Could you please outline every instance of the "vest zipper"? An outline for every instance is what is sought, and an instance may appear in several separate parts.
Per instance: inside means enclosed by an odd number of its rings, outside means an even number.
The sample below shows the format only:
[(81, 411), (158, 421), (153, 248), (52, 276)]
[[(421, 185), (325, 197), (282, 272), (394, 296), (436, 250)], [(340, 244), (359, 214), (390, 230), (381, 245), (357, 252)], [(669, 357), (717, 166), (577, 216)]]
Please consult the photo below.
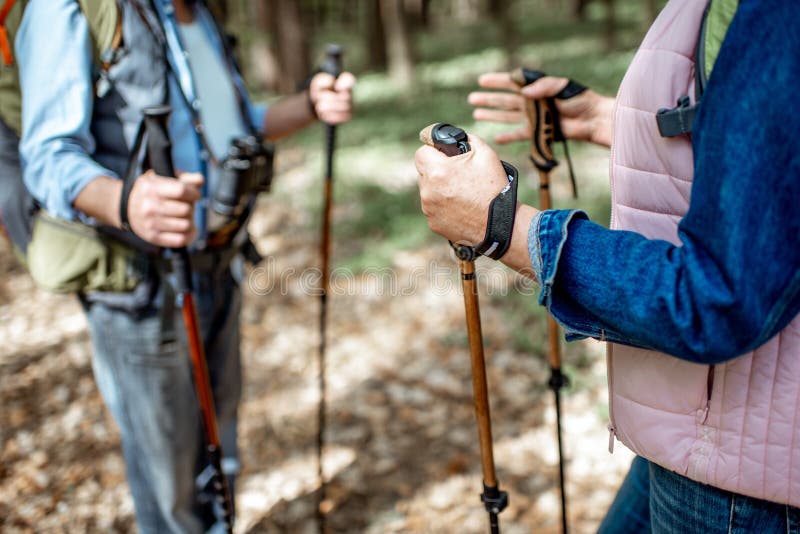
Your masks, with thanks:
[(609, 435), (608, 450), (610, 454), (613, 454), (614, 448), (614, 443), (616, 436), (616, 429), (610, 422), (607, 427), (609, 431)]
[(609, 431), (609, 442), (608, 449), (610, 454), (613, 454), (614, 446), (614, 440), (616, 437), (616, 429), (613, 412), (613, 377), (612, 370), (613, 348), (612, 343), (607, 343), (606, 349), (607, 351), (607, 374), (609, 398), (609, 423), (607, 427)]
[(709, 414), (710, 410), (710, 406), (713, 389), (714, 381), (715, 365), (710, 365), (708, 370), (707, 381), (707, 394), (706, 403), (701, 417), (700, 424), (705, 424)]

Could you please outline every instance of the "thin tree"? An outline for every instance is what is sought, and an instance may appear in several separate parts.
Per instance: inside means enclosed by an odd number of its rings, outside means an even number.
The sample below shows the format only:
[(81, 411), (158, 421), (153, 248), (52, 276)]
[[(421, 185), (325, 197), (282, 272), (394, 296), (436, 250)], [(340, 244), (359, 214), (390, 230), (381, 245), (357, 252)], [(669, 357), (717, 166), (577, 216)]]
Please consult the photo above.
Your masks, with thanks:
[(615, 9), (615, 0), (604, 0), (606, 7), (606, 17), (605, 42), (606, 50), (611, 51), (617, 48), (617, 25)]
[(295, 91), (298, 85), (304, 81), (310, 72), (309, 48), (306, 33), (306, 26), (302, 20), (298, 2), (291, 0), (267, 0), (267, 13), (270, 31), (273, 37), (272, 45), (275, 51), (279, 67), (278, 88), (282, 93), (289, 93)]
[(380, 0), (380, 12), (385, 32), (389, 75), (393, 82), (404, 90), (410, 88), (413, 81), (414, 65), (407, 25), (405, 21), (405, 14), (402, 0)]
[(367, 62), (369, 68), (379, 70), (385, 70), (388, 65), (386, 43), (386, 39), (380, 7), (380, 0), (364, 0), (366, 30), (364, 34), (366, 38), (366, 44), (368, 52)]

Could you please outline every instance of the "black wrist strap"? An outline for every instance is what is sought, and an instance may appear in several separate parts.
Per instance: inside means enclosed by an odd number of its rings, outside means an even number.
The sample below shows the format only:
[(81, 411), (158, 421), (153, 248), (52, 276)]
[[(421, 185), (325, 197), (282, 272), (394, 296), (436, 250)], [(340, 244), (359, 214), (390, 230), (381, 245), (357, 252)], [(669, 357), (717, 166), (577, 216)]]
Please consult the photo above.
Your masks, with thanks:
[(502, 162), (509, 184), (490, 202), (486, 233), (483, 241), (475, 247), (476, 252), (493, 259), (498, 260), (505, 254), (510, 246), (513, 231), (516, 212), (518, 181), (518, 171), (514, 166), (503, 161)]
[(128, 205), (130, 193), (137, 178), (138, 163), (145, 131), (143, 120), (137, 131), (134, 143), (131, 151), (126, 174), (123, 178), (123, 182), (119, 207), (119, 215), (121, 228), (126, 231), (130, 232), (132, 231), (128, 217)]

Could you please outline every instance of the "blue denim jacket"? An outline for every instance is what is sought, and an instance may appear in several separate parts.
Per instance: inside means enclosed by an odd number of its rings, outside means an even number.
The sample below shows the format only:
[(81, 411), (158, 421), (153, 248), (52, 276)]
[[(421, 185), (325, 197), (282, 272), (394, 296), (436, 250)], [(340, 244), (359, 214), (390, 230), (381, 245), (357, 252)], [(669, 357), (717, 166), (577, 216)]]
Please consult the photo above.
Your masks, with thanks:
[(689, 361), (711, 364), (727, 360), (758, 347), (786, 326), (800, 310), (800, 121), (797, 92), (800, 87), (800, 35), (794, 22), (800, 19), (800, 2), (773, 0), (742, 0), (722, 47), (699, 108), (692, 136), (694, 156), (694, 177), (690, 207), (679, 226), (680, 247), (632, 232), (608, 230), (590, 221), (582, 211), (551, 210), (540, 213), (530, 225), (529, 244), (532, 266), (543, 287), (539, 299), (563, 326), (568, 340), (590, 337), (661, 351)]

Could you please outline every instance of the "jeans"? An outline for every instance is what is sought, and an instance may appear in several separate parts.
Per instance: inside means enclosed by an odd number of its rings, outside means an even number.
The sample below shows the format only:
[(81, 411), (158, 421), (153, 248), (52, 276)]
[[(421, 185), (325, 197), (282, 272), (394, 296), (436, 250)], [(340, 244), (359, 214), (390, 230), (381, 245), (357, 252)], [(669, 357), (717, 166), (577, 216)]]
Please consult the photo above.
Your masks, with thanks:
[(651, 532), (659, 534), (683, 534), (687, 533), (710, 534), (800, 534), (800, 509), (793, 507), (737, 494), (696, 482), (637, 456), (617, 495), (599, 529), (598, 534), (619, 534)]
[[(139, 313), (131, 313), (96, 302), (84, 302), (94, 348), (93, 369), (98, 387), (120, 430), (129, 486), (134, 500), (137, 523), (140, 533), (202, 533), (214, 528), (214, 515), (210, 508), (214, 497), (198, 484), (206, 467), (204, 447), (205, 442), (180, 308), (172, 305), (171, 291), (164, 291), (163, 283), (153, 304)], [(238, 468), (236, 445), (236, 424), (237, 408), (241, 393), (241, 374), (238, 325), (241, 305), (240, 290), (228, 271), (221, 275), (195, 275), (195, 296), (214, 396), (223, 453), (223, 471), (232, 476)]]
[(649, 498), (650, 489), (649, 470), (649, 461), (637, 455), (633, 460), (630, 469), (598, 530), (598, 534), (641, 534), (650, 530), (650, 521)]

